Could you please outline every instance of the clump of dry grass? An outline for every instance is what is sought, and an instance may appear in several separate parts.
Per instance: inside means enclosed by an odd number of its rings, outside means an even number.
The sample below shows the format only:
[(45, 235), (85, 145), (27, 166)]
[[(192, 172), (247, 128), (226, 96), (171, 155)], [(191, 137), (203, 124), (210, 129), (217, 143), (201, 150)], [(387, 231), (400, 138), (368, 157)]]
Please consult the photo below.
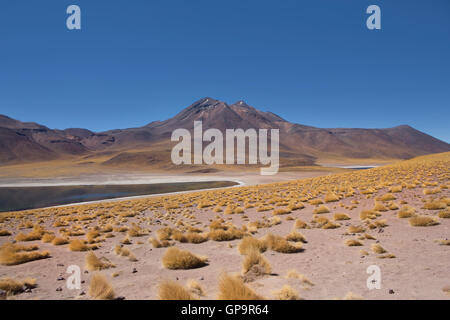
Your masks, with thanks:
[(36, 287), (37, 283), (36, 279), (26, 278), (28, 279), (20, 280), (16, 280), (9, 278), (1, 278), (0, 281), (0, 289), (5, 291), (7, 295), (13, 295), (24, 292), (27, 289), (31, 289)]
[(163, 300), (194, 300), (194, 298), (188, 290), (186, 289), (181, 285), (173, 281), (165, 280), (160, 283), (158, 287), (158, 294), (160, 299)]
[(424, 203), (424, 204), (423, 208), (429, 210), (437, 210), (444, 209), (448, 206), (447, 205), (444, 201), (438, 200), (434, 200)]
[(107, 259), (105, 257), (99, 258), (92, 251), (87, 254), (86, 259), (86, 268), (90, 271), (96, 271), (110, 268), (115, 266)]
[(275, 209), (272, 211), (272, 215), (282, 215), (291, 213), (291, 210), (287, 208), (277, 208), (279, 209)]
[(297, 279), (301, 281), (302, 283), (307, 285), (314, 286), (314, 283), (313, 283), (302, 274), (300, 274), (294, 269), (292, 269), (287, 272), (286, 277), (288, 279)]
[(351, 219), (350, 216), (344, 213), (335, 213), (334, 216), (334, 220), (338, 221), (343, 220), (349, 220)]
[(120, 256), (127, 257), (131, 261), (138, 261), (134, 254), (128, 249), (120, 245), (116, 245), (116, 246), (114, 250), (115, 254)]
[(269, 248), (274, 251), (282, 253), (294, 253), (298, 252), (303, 251), (301, 244), (302, 243), (297, 243), (294, 245), (290, 243), (284, 238), (283, 237), (271, 234), (267, 234), (264, 238), (264, 240)]
[(393, 186), (390, 188), (390, 192), (393, 193), (397, 193), (402, 192), (403, 188), (403, 186), (401, 185), (396, 185), (398, 186)]
[(101, 274), (97, 273), (92, 275), (90, 280), (88, 293), (90, 297), (96, 300), (112, 300), (115, 298), (115, 294), (114, 290), (106, 278), (106, 277)]
[(396, 197), (391, 193), (387, 193), (377, 198), (377, 200), (385, 202), (386, 201), (396, 200)]
[(154, 238), (150, 238), (149, 241), (155, 249), (156, 248), (160, 248), (167, 247), (171, 246), (171, 243), (169, 241), (165, 240), (159, 241), (158, 239)]
[(190, 269), (202, 267), (207, 265), (207, 257), (202, 257), (195, 255), (190, 252), (185, 250), (181, 250), (175, 247), (171, 247), (167, 249), (162, 259), (163, 266), (169, 269)]
[(308, 203), (312, 205), (316, 205), (323, 204), (323, 201), (320, 199), (311, 199), (313, 200), (309, 200)]
[(78, 239), (75, 239), (71, 240), (68, 247), (70, 251), (86, 251), (90, 249), (90, 247), (86, 244), (84, 240)]
[(39, 252), (33, 250), (37, 250), (37, 246), (26, 247), (13, 244), (9, 243), (6, 243), (0, 247), (0, 264), (5, 265), (16, 265), (21, 264), (32, 261), (37, 260), (48, 258), (50, 257), (49, 251), (45, 251)]
[(244, 255), (248, 253), (254, 249), (256, 249), (260, 252), (265, 252), (267, 249), (267, 244), (263, 241), (250, 236), (245, 236), (241, 241), (238, 247), (239, 252)]
[(380, 219), (382, 220), (377, 220), (372, 223), (377, 227), (382, 228), (388, 226), (387, 221), (386, 219)]
[(215, 241), (231, 241), (236, 239), (240, 239), (244, 236), (244, 232), (234, 227), (232, 227), (227, 230), (220, 229), (216, 229), (212, 230), (208, 233), (208, 238)]
[(450, 210), (446, 210), (439, 212), (438, 215), (439, 218), (446, 218), (446, 219), (450, 218)]
[(47, 234), (44, 234), (41, 240), (44, 243), (51, 243), (56, 237), (55, 235), (50, 233), (45, 233)]
[(335, 229), (340, 227), (340, 225), (338, 224), (336, 224), (330, 221), (326, 222), (328, 223), (323, 224), (321, 228), (324, 229)]
[(423, 189), (423, 194), (426, 195), (436, 194), (441, 192), (440, 188), (433, 188), (431, 189)]
[(361, 246), (363, 245), (359, 240), (355, 239), (349, 239), (345, 241), (345, 244), (348, 246)]
[(202, 243), (208, 240), (207, 236), (195, 232), (191, 232), (183, 233), (179, 231), (174, 231), (171, 237), (173, 240), (178, 241), (182, 243), (193, 243), (197, 244)]
[(45, 231), (41, 226), (37, 225), (35, 225), (30, 233), (27, 234), (21, 233), (18, 234), (15, 239), (17, 241), (30, 241), (41, 240), (45, 232)]
[(309, 228), (308, 224), (300, 219), (297, 219), (295, 222), (294, 227), (298, 229), (305, 229)]
[(52, 241), (51, 243), (56, 246), (68, 244), (66, 243), (69, 243), (69, 240), (66, 238), (55, 237)]
[(376, 201), (375, 205), (372, 210), (377, 211), (383, 212), (388, 211), (388, 207), (387, 209), (385, 205), (384, 207), (384, 204), (377, 202)]
[(347, 230), (348, 233), (350, 234), (361, 233), (365, 232), (365, 229), (361, 226), (349, 226)]
[(247, 252), (244, 258), (242, 270), (242, 273), (245, 274), (251, 270), (257, 271), (257, 273), (264, 274), (269, 274), (273, 271), (272, 270), (271, 266), (267, 259), (260, 253), (259, 249), (255, 248), (252, 248), (251, 250)]
[(390, 259), (395, 258), (397, 257), (393, 254), (388, 253), (388, 254), (378, 256), (377, 258), (384, 259)]
[(378, 244), (372, 244), (371, 248), (374, 253), (380, 254), (388, 252), (380, 245)]
[(408, 205), (405, 205), (401, 207), (397, 215), (399, 219), (400, 218), (407, 218), (414, 217), (415, 215), (416, 209)]
[(330, 210), (327, 206), (323, 205), (320, 205), (320, 206), (314, 209), (313, 212), (315, 214), (320, 214), (329, 213), (330, 211)]
[(326, 202), (335, 202), (340, 200), (340, 197), (334, 193), (332, 192), (330, 192), (325, 195), (324, 200)]
[(218, 299), (221, 300), (263, 300), (263, 297), (257, 295), (254, 291), (244, 284), (243, 280), (235, 276), (227, 275), (229, 274), (225, 274), (220, 277), (219, 283), (219, 292)]
[(409, 224), (412, 226), (431, 226), (438, 225), (439, 223), (436, 218), (428, 216), (417, 216), (409, 219)]
[(201, 285), (195, 280), (192, 280), (192, 279), (187, 282), (186, 286), (189, 291), (190, 292), (198, 296), (205, 296), (205, 291)]
[(377, 215), (378, 217), (379, 215), (376, 211), (372, 210), (362, 210), (360, 214), (360, 218), (361, 220), (372, 219), (376, 219)]
[(286, 236), (286, 240), (296, 242), (300, 242), (307, 243), (306, 239), (303, 234), (300, 233), (294, 230)]
[(4, 229), (0, 229), (0, 236), (10, 236), (11, 234), (8, 230)]
[(284, 285), (280, 290), (272, 292), (276, 300), (299, 300), (301, 299), (297, 291), (290, 286), (288, 285)]

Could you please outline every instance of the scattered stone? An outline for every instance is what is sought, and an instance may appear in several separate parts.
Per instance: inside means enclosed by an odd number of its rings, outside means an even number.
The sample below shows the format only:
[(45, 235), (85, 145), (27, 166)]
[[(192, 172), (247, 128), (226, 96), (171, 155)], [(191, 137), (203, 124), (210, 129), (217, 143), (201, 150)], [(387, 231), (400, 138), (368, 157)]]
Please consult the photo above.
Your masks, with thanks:
[(90, 272), (87, 270), (85, 270), (84, 273), (87, 274)]
[(83, 280), (82, 279), (81, 284), (84, 284), (85, 282), (85, 280)]
[(79, 295), (82, 296), (86, 294), (83, 290)]
[(119, 296), (114, 299), (116, 300), (123, 300), (127, 299), (123, 296)]
[(203, 275), (200, 279), (202, 282), (204, 279)]
[(132, 273), (137, 273), (138, 272), (136, 268), (133, 268)]
[(65, 278), (61, 276), (57, 278), (57, 281), (61, 281), (65, 280)]
[(394, 294), (395, 293), (393, 289), (389, 289), (389, 294)]
[(0, 289), (0, 300), (6, 300), (7, 294), (5, 290)]
[(55, 290), (58, 292), (62, 291), (63, 290), (62, 287), (59, 287)]
[(64, 267), (64, 264), (60, 263), (59, 264), (58, 262), (57, 267)]

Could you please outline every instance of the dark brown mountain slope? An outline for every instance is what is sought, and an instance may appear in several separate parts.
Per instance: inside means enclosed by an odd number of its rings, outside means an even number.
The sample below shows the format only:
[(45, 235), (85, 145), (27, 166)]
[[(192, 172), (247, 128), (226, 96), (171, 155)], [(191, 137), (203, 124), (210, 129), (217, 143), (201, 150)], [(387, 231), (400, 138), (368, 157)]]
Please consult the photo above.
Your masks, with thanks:
[(79, 156), (91, 158), (96, 156), (107, 157), (103, 164), (112, 166), (125, 165), (152, 166), (158, 163), (170, 162), (170, 150), (175, 143), (170, 141), (171, 133), (178, 128), (185, 128), (192, 131), (194, 121), (202, 120), (204, 130), (215, 127), (225, 133), (226, 129), (243, 128), (267, 129), (276, 128), (280, 130), (280, 157), (293, 165), (310, 164), (319, 159), (341, 158), (378, 159), (404, 159), (426, 154), (450, 151), (450, 145), (415, 129), (405, 125), (384, 129), (325, 129), (291, 123), (273, 113), (260, 111), (248, 105), (243, 100), (230, 105), (211, 98), (203, 98), (184, 109), (172, 118), (162, 121), (154, 121), (143, 127), (95, 133), (85, 129), (53, 130), (35, 123), (25, 123), (0, 115), (0, 164), (36, 161), (63, 158), (69, 156)]

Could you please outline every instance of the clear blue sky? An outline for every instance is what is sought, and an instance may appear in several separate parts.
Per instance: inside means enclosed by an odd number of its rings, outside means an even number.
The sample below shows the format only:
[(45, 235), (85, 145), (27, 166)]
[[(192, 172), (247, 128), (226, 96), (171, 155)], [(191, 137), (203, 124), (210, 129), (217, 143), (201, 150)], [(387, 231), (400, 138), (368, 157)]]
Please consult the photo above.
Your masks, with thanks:
[[(16, 0), (1, 2), (0, 15), (0, 113), (25, 121), (35, 121), (53, 128), (82, 127), (96, 131), (145, 125), (151, 121), (168, 119), (197, 99), (208, 96), (231, 103), (241, 99), (260, 109), (274, 112), (293, 122), (322, 127), (389, 127), (405, 123), (450, 143), (450, 0), (369, 0), (226, 0), (110, 0), (53, 0), (34, 1)], [(366, 9), (369, 4), (378, 4), (382, 11), (382, 31), (370, 31), (365, 27)], [(80, 5), (82, 12), (82, 31), (69, 31), (66, 27), (66, 7), (71, 4)]]

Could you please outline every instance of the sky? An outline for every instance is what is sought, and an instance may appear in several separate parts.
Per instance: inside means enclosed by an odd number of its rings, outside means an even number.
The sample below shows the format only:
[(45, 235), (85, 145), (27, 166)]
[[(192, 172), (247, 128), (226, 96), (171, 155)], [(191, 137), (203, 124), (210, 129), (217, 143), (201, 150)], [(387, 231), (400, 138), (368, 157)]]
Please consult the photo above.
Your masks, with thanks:
[[(242, 100), (260, 110), (273, 112), (292, 122), (326, 128), (344, 127), (381, 128), (407, 124), (450, 143), (450, 0), (369, 0), (221, 0), (113, 0), (53, 0), (31, 1), (2, 1), (0, 12), (0, 113), (24, 121), (34, 121), (52, 128), (82, 127), (95, 131), (142, 126), (152, 121), (168, 119), (195, 101), (207, 96), (230, 103)], [(381, 8), (381, 30), (369, 30), (366, 26), (366, 8), (373, 3)], [(81, 8), (81, 30), (67, 30), (67, 6), (75, 4)]]

